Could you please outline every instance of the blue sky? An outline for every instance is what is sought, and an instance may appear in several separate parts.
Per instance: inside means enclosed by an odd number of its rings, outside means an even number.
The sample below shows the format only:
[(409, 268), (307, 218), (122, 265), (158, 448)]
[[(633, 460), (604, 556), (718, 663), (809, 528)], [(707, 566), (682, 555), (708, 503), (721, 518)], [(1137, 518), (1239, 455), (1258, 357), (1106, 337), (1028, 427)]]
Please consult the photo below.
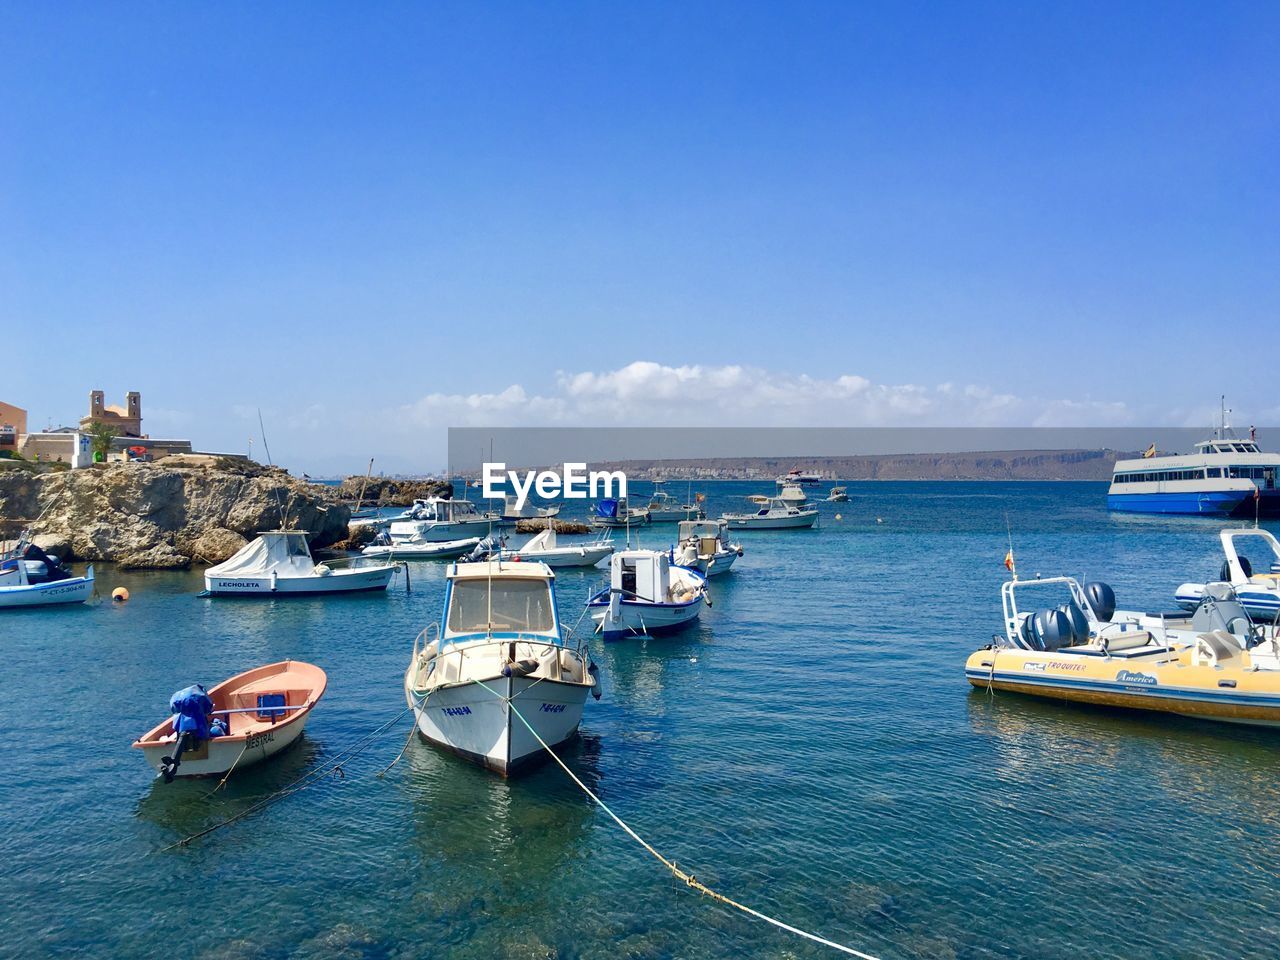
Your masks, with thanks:
[(142, 390), (148, 429), (215, 449), (243, 449), (262, 407), (276, 458), (302, 470), (356, 469), (372, 454), (390, 469), (437, 466), (444, 426), (482, 423), (1205, 424), (1222, 390), (1245, 421), (1280, 422), (1275, 359), (1280, 319), (1280, 6), (1272, 4), (393, 4), (151, 5), (8, 3), (0, 11), (0, 314), (9, 355), (0, 398), (27, 407), (40, 425), (79, 417), (90, 389)]

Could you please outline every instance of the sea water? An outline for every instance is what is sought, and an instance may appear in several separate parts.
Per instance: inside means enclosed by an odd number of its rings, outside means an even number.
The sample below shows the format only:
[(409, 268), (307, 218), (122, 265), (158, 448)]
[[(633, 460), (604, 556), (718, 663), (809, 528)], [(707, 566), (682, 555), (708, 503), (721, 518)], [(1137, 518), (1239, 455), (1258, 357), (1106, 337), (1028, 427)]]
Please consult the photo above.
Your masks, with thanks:
[[(590, 644), (601, 669), (603, 700), (586, 704), (581, 740), (565, 754), (573, 771), (662, 853), (712, 887), (776, 917), (884, 958), (1277, 956), (1280, 930), (1274, 911), (1280, 848), (1280, 732), (1061, 704), (971, 689), (962, 676), (966, 656), (1001, 628), (999, 594), (1010, 537), (1021, 576), (1068, 574), (1111, 582), (1123, 607), (1166, 610), (1180, 581), (1213, 577), (1221, 562), (1216, 521), (1107, 514), (1104, 483), (850, 482), (851, 503), (823, 504), (819, 530), (735, 533), (747, 551), (729, 574), (715, 579), (700, 624), (669, 638)], [(387, 594), (273, 601), (199, 598), (200, 572), (125, 572), (98, 565), (100, 591), (127, 586), (130, 602), (2, 613), (0, 688), (0, 953), (24, 957), (182, 956), (192, 958), (606, 958), (819, 957), (829, 952), (738, 914), (686, 888), (616, 827), (553, 763), (508, 782), (415, 739), (383, 778), (412, 728), (407, 717), (326, 779), (181, 849), (161, 849), (237, 813), (342, 752), (404, 709), (402, 678), (416, 633), (439, 616), (446, 564), (422, 562)], [(211, 796), (214, 780), (158, 782), (129, 742), (165, 717), (170, 692), (288, 657), (326, 669), (330, 685), (298, 745), (269, 764), (235, 772), (226, 788)], [(572, 624), (603, 571), (560, 571), (556, 586), (562, 618)], [(702, 483), (713, 516), (772, 484)], [(674, 524), (640, 529), (644, 546), (669, 546)]]

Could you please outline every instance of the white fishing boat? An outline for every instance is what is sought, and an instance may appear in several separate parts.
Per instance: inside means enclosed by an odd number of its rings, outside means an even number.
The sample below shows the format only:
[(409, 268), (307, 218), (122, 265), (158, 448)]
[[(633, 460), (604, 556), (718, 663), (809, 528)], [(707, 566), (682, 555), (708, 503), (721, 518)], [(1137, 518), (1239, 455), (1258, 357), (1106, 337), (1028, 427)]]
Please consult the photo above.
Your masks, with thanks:
[(131, 746), (142, 751), (146, 762), (168, 783), (177, 776), (190, 777), (221, 775), (259, 763), (283, 751), (301, 736), (310, 713), (327, 688), (327, 676), (318, 666), (298, 661), (285, 661), (250, 669), (207, 690), (199, 684), (180, 690), (170, 698), (172, 716), (136, 740)]
[(504, 499), (500, 518), (507, 526), (526, 519), (532, 519), (553, 518), (561, 512), (561, 506), (557, 504), (546, 507), (538, 507), (527, 499), (521, 505), (516, 494), (507, 494)]
[(679, 499), (666, 492), (663, 488), (663, 481), (653, 481), (654, 491), (645, 509), (651, 523), (673, 522), (702, 519), (705, 515), (701, 507), (694, 503), (681, 503)]
[(91, 564), (83, 577), (75, 576), (55, 558), (47, 554), (31, 542), (29, 533), (24, 532), (12, 549), (0, 553), (0, 608), (11, 608), (62, 604), (83, 603), (92, 597), (95, 587), (94, 569)]
[[(1224, 529), (1220, 534), (1224, 558), (1217, 580), (1198, 583), (1190, 582), (1180, 585), (1175, 592), (1176, 602), (1186, 610), (1197, 606), (1213, 583), (1224, 583), (1229, 585), (1237, 598), (1251, 616), (1270, 622), (1280, 619), (1280, 543), (1270, 531), (1259, 528)], [(1251, 550), (1257, 563), (1258, 570), (1247, 555), (1241, 552), (1242, 547)]]
[(798, 529), (813, 527), (817, 519), (819, 511), (816, 506), (800, 506), (780, 497), (764, 498), (757, 511), (753, 513), (727, 513), (722, 516), (729, 529), (742, 530)]
[(576, 738), (587, 694), (596, 686), (595, 670), (584, 645), (567, 640), (560, 627), (553, 588), (554, 573), (543, 563), (512, 563), (495, 560), (479, 563), (456, 563), (448, 569), (442, 626), (432, 625), (417, 637), (403, 687), (420, 734), (427, 740), (506, 776), (545, 757), (544, 744), (551, 749)]
[(399, 565), (370, 558), (346, 558), (317, 563), (311, 555), (306, 532), (295, 530), (266, 531), (223, 563), (208, 568), (204, 575), (206, 591), (211, 596), (286, 596), (343, 593), (386, 589)]
[(596, 540), (563, 543), (558, 540), (556, 531), (550, 526), (531, 538), (522, 546), (511, 548), (503, 547), (494, 555), (505, 561), (521, 562), (525, 561), (542, 563), (552, 568), (579, 567), (592, 567), (613, 553), (615, 548), (607, 533), (603, 533)]
[(833, 486), (826, 498), (827, 502), (848, 502), (850, 499), (845, 486)]
[(496, 513), (480, 513), (472, 501), (435, 497), (415, 500), (413, 505), (402, 517), (391, 522), (387, 531), (390, 542), (409, 541), (453, 541), (487, 535), (501, 519)]
[(587, 604), (591, 617), (606, 640), (639, 635), (656, 635), (686, 627), (698, 618), (703, 602), (710, 604), (705, 576), (698, 571), (672, 565), (667, 553), (653, 550), (627, 550), (614, 553), (611, 559), (609, 582), (590, 597)]
[(413, 540), (385, 541), (377, 542), (362, 549), (362, 554), (367, 557), (382, 558), (405, 561), (411, 560), (452, 559), (466, 555), (476, 548), (482, 541), (478, 536), (463, 539), (448, 541)]
[(622, 528), (650, 523), (650, 517), (647, 509), (630, 507), (626, 497), (602, 499), (594, 505), (591, 521), (593, 526), (609, 528)]
[(727, 524), (722, 520), (692, 520), (679, 522), (678, 543), (672, 549), (670, 555), (672, 564), (693, 569), (708, 577), (722, 574), (729, 571), (738, 557), (744, 555), (741, 545), (729, 543), (727, 539)]

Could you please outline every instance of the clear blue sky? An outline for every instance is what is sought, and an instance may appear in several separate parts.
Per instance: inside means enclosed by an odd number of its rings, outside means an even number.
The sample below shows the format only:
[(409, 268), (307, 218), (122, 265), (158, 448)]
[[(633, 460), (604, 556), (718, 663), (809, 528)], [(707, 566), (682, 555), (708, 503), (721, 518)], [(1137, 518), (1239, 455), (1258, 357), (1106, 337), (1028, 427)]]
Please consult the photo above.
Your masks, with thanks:
[[(252, 408), (263, 407), (276, 456), (302, 468), (356, 467), (374, 453), (407, 468), (452, 421), (607, 420), (713, 422), (734, 406), (715, 370), (745, 367), (736, 383), (819, 384), (795, 419), (833, 408), (853, 422), (984, 417), (993, 422), (1090, 421), (1202, 423), (1223, 390), (1245, 417), (1280, 422), (1280, 5), (1271, 3), (335, 4), (9, 4), (0, 7), (0, 314), (7, 357), (0, 398), (29, 408), (40, 425), (79, 417), (89, 389), (142, 390), (151, 433), (190, 435), (204, 448), (242, 449)], [(686, 393), (655, 402), (611, 374), (636, 361), (699, 368)], [(929, 413), (869, 401), (916, 390), (930, 400)], [(975, 414), (962, 398), (986, 391), (1013, 398)], [(840, 377), (866, 379), (842, 408)], [(700, 392), (726, 391), (701, 409)]]

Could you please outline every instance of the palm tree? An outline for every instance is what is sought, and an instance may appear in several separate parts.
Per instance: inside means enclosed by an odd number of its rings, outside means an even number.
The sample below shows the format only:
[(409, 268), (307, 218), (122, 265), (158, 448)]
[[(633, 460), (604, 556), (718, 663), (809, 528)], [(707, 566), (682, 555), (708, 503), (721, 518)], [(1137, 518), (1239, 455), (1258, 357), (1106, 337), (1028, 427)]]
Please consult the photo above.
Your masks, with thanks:
[(117, 431), (112, 425), (98, 421), (93, 421), (87, 432), (90, 437), (91, 447), (94, 462), (105, 462), (109, 453), (113, 439), (117, 436)]

